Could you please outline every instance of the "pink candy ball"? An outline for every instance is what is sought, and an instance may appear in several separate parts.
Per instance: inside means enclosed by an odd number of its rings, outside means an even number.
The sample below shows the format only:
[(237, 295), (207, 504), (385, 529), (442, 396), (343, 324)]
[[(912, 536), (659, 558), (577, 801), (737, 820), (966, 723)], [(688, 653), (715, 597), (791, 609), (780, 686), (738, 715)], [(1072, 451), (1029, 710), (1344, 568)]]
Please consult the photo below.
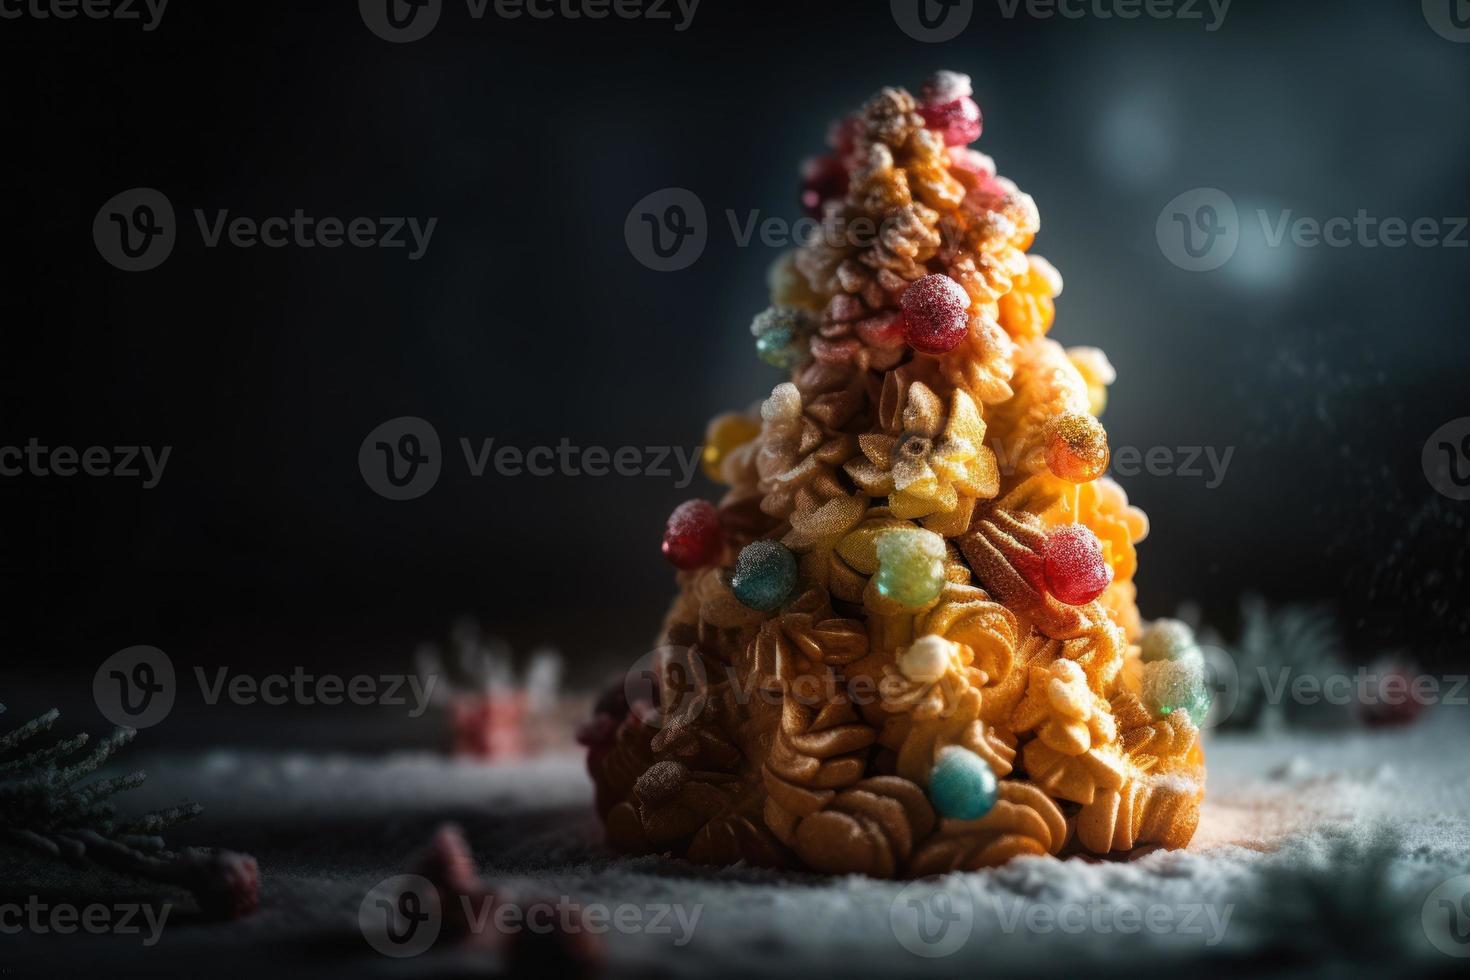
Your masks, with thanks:
[(926, 103), (919, 106), (919, 111), (925, 122), (927, 128), (939, 131), (947, 146), (964, 146), (978, 139), (984, 129), (980, 108), (972, 98), (967, 96), (944, 103)]
[(932, 274), (917, 280), (908, 287), (901, 298), (904, 339), (917, 351), (936, 355), (950, 352), (963, 341), (968, 331), (970, 299), (963, 286), (944, 274)]

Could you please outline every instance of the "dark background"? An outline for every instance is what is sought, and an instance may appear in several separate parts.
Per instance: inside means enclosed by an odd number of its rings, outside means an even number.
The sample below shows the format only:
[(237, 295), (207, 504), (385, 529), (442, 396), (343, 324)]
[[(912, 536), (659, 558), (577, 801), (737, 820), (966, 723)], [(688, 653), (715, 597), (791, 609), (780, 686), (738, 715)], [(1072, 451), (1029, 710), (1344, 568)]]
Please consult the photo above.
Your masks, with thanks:
[[(1137, 576), (1144, 615), (1166, 615), (1190, 600), (1229, 631), (1241, 593), (1333, 604), (1355, 657), (1398, 648), (1441, 670), (1466, 659), (1466, 508), (1434, 492), (1420, 468), (1421, 447), (1438, 425), (1469, 413), (1465, 324), (1470, 250), (1263, 247), (1254, 208), (1310, 217), (1470, 215), (1470, 47), (1437, 37), (1414, 2), (1235, 2), (1218, 32), (1196, 21), (1007, 18), (983, 0), (959, 40), (920, 44), (897, 29), (886, 2), (703, 2), (687, 32), (667, 21), (471, 20), (453, 0), (428, 39), (392, 46), (367, 31), (354, 4), (190, 4), (174, 0), (156, 31), (105, 21), (0, 21), (6, 286), (0, 296), (0, 444), (173, 446), (161, 485), (85, 477), (0, 479), (5, 702), (86, 694), (98, 662), (133, 643), (161, 646), (181, 666), (224, 663), (245, 671), (403, 669), (417, 640), (442, 636), (455, 614), (472, 613), (523, 651), (536, 642), (561, 646), (583, 685), (626, 663), (652, 639), (673, 585), (657, 547), (664, 517), (679, 500), (717, 492), (701, 478), (684, 491), (659, 478), (469, 478), (457, 438), (521, 445), (697, 446), (707, 417), (760, 399), (781, 377), (754, 359), (746, 324), (766, 302), (764, 273), (777, 251), (734, 243), (724, 211), (795, 218), (798, 163), (822, 148), (825, 125), (887, 83), (914, 87), (941, 66), (971, 73), (987, 124), (979, 147), (1038, 201), (1044, 224), (1036, 246), (1066, 277), (1053, 337), (1105, 349), (1120, 373), (1104, 420), (1115, 445), (1236, 447), (1224, 484), (1143, 474), (1123, 482), (1154, 523)], [(192, 209), (255, 215), (439, 217), (427, 256), (411, 263), (402, 250), (202, 247)], [(1155, 217), (1173, 196), (1201, 185), (1227, 190), (1246, 219), (1237, 257), (1212, 274), (1177, 270), (1155, 244)], [(179, 212), (180, 243), (160, 269), (131, 275), (105, 264), (91, 240), (92, 217), (110, 196), (137, 185), (161, 189)], [(446, 444), (445, 472), (434, 491), (410, 503), (377, 497), (358, 474), (358, 445), (375, 425), (404, 414), (430, 419)], [(694, 189), (712, 216), (709, 247), (691, 269), (661, 274), (639, 265), (624, 243), (623, 221), (636, 200), (668, 185)]]

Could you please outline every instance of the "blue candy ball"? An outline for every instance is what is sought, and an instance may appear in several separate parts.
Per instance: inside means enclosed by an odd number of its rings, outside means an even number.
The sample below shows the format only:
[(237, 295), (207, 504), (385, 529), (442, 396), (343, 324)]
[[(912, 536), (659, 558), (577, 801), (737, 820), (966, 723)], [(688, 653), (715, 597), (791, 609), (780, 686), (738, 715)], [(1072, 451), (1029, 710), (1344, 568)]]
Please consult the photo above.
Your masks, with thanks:
[(998, 797), (998, 784), (995, 776), (988, 764), (972, 751), (958, 746), (951, 746), (942, 750), (930, 775), (928, 791), (930, 799), (935, 808), (943, 817), (961, 820), (973, 820), (981, 818), (992, 809)]
[(751, 325), (752, 334), (756, 337), (756, 348), (761, 359), (774, 366), (784, 369), (790, 369), (803, 361), (807, 353), (809, 335), (816, 329), (812, 315), (803, 310), (786, 307), (771, 307), (756, 316)]
[(772, 611), (784, 604), (796, 586), (797, 578), (797, 562), (793, 553), (778, 541), (762, 540), (747, 545), (738, 556), (731, 581), (731, 587), (737, 599), (749, 608), (761, 611)]

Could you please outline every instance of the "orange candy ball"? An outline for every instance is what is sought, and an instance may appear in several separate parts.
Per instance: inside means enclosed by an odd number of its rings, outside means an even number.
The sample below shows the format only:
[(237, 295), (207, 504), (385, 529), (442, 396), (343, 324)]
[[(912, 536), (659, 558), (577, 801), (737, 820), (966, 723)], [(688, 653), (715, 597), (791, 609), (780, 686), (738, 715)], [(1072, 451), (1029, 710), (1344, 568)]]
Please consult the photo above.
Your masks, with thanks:
[(1044, 432), (1046, 439), (1046, 459), (1049, 469), (1058, 477), (1072, 483), (1088, 483), (1100, 477), (1106, 472), (1110, 457), (1106, 431), (1098, 420), (1091, 415), (1070, 412), (1053, 416), (1046, 424)]

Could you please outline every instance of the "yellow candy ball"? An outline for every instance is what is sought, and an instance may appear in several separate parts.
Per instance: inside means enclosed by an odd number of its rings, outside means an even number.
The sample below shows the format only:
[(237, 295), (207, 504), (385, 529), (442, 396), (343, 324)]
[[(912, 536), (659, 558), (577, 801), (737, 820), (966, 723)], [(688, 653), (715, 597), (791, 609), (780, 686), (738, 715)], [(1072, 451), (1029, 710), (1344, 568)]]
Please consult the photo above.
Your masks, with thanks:
[(705, 443), (701, 455), (701, 467), (706, 476), (714, 482), (723, 482), (720, 469), (730, 452), (754, 439), (761, 431), (760, 423), (743, 414), (729, 413), (715, 418), (708, 426)]

